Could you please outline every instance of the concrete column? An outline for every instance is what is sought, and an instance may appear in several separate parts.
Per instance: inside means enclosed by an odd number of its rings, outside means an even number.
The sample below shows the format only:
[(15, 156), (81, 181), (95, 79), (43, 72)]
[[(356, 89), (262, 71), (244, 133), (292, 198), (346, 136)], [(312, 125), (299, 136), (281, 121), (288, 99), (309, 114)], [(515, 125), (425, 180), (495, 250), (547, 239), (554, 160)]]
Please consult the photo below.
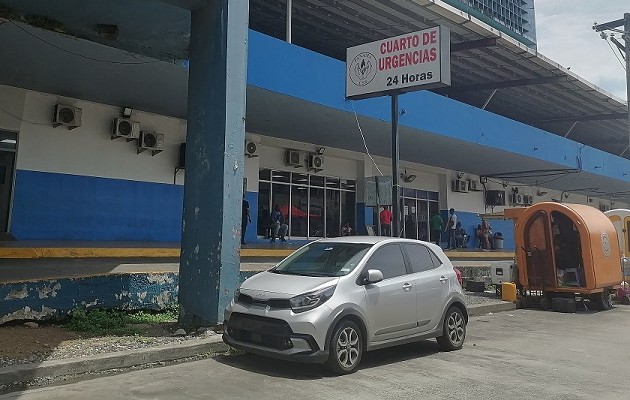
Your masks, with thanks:
[(211, 0), (201, 9), (191, 11), (190, 65), (188, 99), (188, 121), (182, 238), (179, 283), (180, 324), (187, 327), (210, 326), (222, 322), (224, 306), (229, 302), (238, 283), (240, 262), (239, 258), (241, 213), (244, 168), (245, 108), (248, 20), (248, 0)]

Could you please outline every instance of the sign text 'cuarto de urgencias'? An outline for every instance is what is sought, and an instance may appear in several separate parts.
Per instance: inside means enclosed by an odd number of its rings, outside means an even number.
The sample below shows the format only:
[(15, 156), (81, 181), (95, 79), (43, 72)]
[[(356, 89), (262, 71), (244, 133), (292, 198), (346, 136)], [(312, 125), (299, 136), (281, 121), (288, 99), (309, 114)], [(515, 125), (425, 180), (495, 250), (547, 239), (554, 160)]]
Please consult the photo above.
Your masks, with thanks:
[(438, 26), (424, 30), (377, 41), (353, 47), (347, 49), (346, 66), (346, 98), (357, 99), (418, 90), (429, 89), (450, 85), (450, 31), (446, 28)]

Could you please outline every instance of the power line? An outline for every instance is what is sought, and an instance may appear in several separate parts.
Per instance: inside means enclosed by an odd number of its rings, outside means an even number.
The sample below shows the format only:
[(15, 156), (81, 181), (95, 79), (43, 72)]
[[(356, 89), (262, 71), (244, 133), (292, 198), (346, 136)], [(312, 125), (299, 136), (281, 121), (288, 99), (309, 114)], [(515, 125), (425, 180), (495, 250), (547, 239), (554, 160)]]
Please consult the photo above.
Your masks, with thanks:
[(354, 106), (354, 102), (351, 102), (355, 118), (359, 131), (360, 135), (361, 135), (366, 152), (369, 157), (380, 174), (382, 176), (384, 175), (378, 166), (371, 154), (368, 148), (365, 137), (359, 123), (358, 116)]
[(133, 61), (118, 61), (101, 59), (88, 56), (68, 50), (48, 41), (44, 39), (24, 28), (12, 21), (7, 21), (11, 24), (32, 37), (59, 50), (78, 57), (86, 59), (92, 61), (111, 64), (124, 65), (140, 65), (156, 63), (160, 62), (159, 60)]
[(1, 111), (18, 120), (22, 122), (25, 122), (33, 125), (50, 126), (50, 124), (48, 123), (42, 123), (34, 122), (27, 120), (24, 119), (1, 107), (0, 106), (0, 111)]
[(615, 56), (618, 61), (624, 70), (626, 69), (625, 65), (619, 57), (610, 43), (608, 39), (605, 39), (606, 42)]

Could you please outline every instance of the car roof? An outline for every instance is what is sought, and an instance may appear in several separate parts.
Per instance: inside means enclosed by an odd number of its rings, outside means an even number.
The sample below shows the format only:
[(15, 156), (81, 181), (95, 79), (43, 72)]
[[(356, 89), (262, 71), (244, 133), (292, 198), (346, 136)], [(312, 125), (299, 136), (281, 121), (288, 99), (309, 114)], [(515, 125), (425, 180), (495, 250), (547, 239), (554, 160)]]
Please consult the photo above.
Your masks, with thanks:
[(369, 244), (373, 245), (386, 242), (391, 243), (421, 243), (429, 246), (433, 248), (435, 244), (417, 240), (411, 239), (389, 237), (379, 236), (346, 236), (344, 237), (340, 237), (320, 239), (316, 242), (327, 243), (344, 243), (365, 244)]

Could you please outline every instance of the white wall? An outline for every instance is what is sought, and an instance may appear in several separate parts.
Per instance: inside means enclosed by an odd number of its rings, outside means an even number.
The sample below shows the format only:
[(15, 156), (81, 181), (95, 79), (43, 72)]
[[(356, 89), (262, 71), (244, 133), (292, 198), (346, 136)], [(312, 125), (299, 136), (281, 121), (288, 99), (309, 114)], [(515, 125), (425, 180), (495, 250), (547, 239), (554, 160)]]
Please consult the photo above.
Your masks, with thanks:
[(16, 88), (5, 86), (0, 86), (0, 129), (11, 131), (20, 131), (21, 121), (24, 104), (25, 91)]
[[(120, 116), (121, 108), (47, 94), (4, 87), (0, 87), (0, 93), (18, 102), (21, 96), (24, 98), (22, 117), (25, 121), (19, 125), (19, 146), (17, 168), (28, 170), (163, 183), (173, 183), (174, 169), (178, 162), (179, 154), (179, 144), (185, 140), (186, 124), (184, 120), (135, 111), (132, 115), (132, 119), (140, 122), (142, 130), (165, 134), (164, 151), (152, 157), (150, 150), (136, 155), (137, 146), (136, 141), (128, 142), (124, 139), (111, 140), (112, 120)], [(82, 126), (72, 130), (62, 127), (53, 128), (51, 123), (54, 107), (58, 102), (82, 108)], [(183, 183), (183, 173), (179, 173), (178, 183)]]

